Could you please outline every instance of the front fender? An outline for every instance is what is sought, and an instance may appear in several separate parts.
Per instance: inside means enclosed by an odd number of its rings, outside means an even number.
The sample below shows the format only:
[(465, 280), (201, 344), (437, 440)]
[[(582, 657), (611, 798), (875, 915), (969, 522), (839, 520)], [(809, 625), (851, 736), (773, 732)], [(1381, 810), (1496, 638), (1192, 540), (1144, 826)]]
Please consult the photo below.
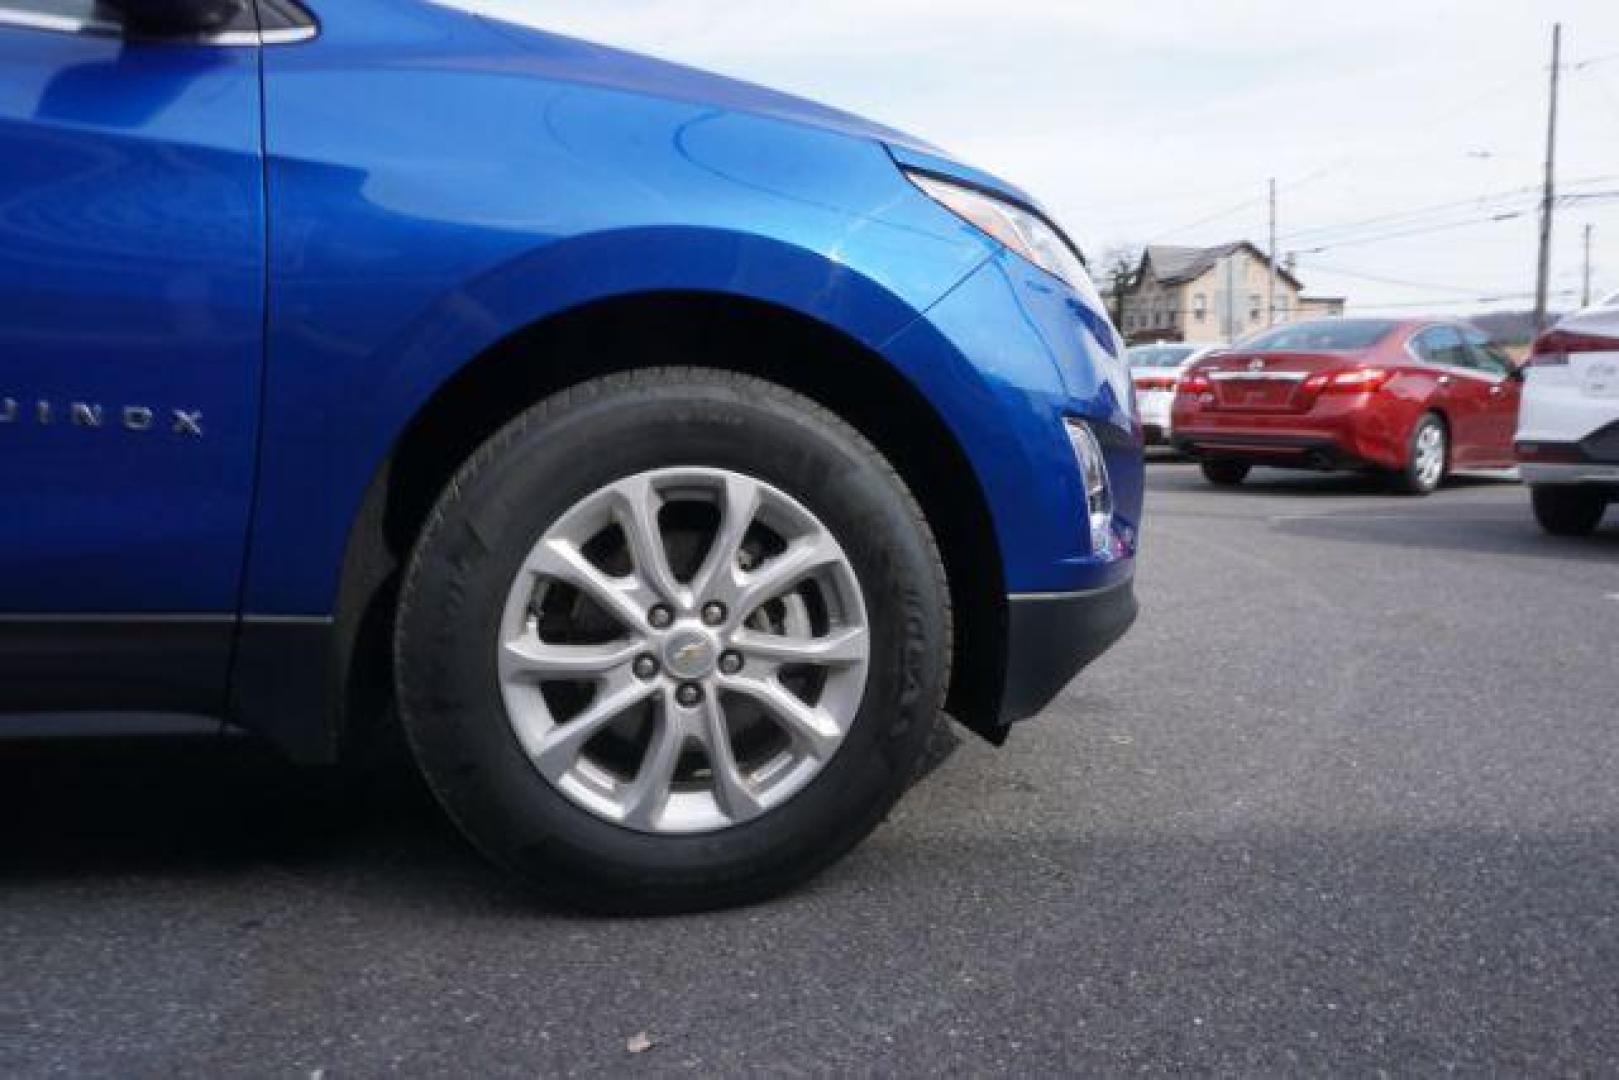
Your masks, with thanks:
[(708, 100), (611, 76), (620, 60), (561, 41), (522, 42), (448, 6), (355, 0), (326, 6), (320, 36), (295, 48), (265, 50), (263, 69), (269, 205), (269, 324), (260, 480), (243, 602), (250, 614), (322, 615), (331, 612), (345, 538), (370, 478), (418, 409), (458, 371), (490, 347), (554, 315), (596, 302), (671, 290), (720, 293), (783, 306), (875, 348), (980, 265), (994, 245), (917, 192), (879, 141), (728, 99)]
[(277, 325), (272, 332), (271, 353), (279, 367), (265, 417), (266, 445), (245, 610), (258, 615), (326, 614), (332, 610), (348, 532), (368, 485), (407, 426), (434, 394), (471, 361), (513, 334), (575, 309), (612, 300), (658, 293), (714, 294), (767, 303), (807, 316), (876, 351), (919, 318), (920, 309), (846, 263), (766, 237), (730, 231), (662, 228), (621, 230), (552, 243), (447, 292), (418, 317), (355, 363), (320, 363), (321, 345), (314, 326)]

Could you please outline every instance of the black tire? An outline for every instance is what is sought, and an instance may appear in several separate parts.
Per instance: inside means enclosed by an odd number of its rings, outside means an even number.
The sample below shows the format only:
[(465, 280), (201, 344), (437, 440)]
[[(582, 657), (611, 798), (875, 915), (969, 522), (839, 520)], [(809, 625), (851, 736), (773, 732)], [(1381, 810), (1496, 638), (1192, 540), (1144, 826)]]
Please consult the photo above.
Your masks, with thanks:
[[(749, 903), (782, 892), (833, 862), (871, 832), (924, 767), (950, 672), (951, 614), (944, 568), (930, 529), (905, 484), (873, 446), (840, 419), (804, 397), (755, 378), (707, 369), (660, 368), (606, 377), (569, 389), (531, 408), (481, 447), (450, 483), (420, 536), (402, 587), (395, 639), (396, 676), (402, 720), (418, 763), (440, 802), (479, 849), (547, 897), (583, 909), (620, 914), (667, 914)], [(677, 465), (722, 468), (768, 481), (810, 509), (837, 538), (855, 571), (869, 613), (871, 649), (866, 690), (842, 745), (807, 787), (768, 814), (718, 832), (681, 836), (634, 831), (597, 817), (562, 795), (524, 755), (507, 719), (496, 672), (494, 643), (507, 591), (526, 554), (557, 516), (590, 492), (628, 475)]]
[[(1420, 497), (1429, 495), (1437, 490), (1449, 473), (1451, 457), (1449, 431), (1444, 422), (1437, 414), (1429, 412), (1423, 415), (1414, 426), (1408, 438), (1406, 463), (1392, 478), (1396, 490), (1401, 493)], [(1437, 430), (1441, 445), (1442, 463), (1437, 473), (1424, 469), (1418, 450), (1426, 434), (1432, 430)]]
[(1600, 524), (1605, 514), (1608, 503), (1607, 497), (1600, 492), (1569, 486), (1533, 486), (1531, 490), (1531, 502), (1537, 521), (1547, 533), (1558, 536), (1583, 536), (1591, 534)]
[(1246, 463), (1222, 460), (1202, 461), (1201, 466), (1202, 474), (1209, 483), (1221, 487), (1236, 487), (1243, 483), (1251, 471), (1251, 466)]

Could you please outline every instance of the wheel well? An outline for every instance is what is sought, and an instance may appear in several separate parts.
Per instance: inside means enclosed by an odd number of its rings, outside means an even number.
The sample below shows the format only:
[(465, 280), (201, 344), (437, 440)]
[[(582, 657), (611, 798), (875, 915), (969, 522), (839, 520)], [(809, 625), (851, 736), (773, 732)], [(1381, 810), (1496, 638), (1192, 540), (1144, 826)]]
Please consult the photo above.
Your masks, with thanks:
[(1430, 405), (1424, 410), (1424, 415), (1433, 415), (1440, 423), (1444, 429), (1446, 442), (1445, 446), (1447, 468), (1453, 460), (1455, 451), (1454, 442), (1454, 430), (1449, 416), (1441, 406)]
[(348, 742), (387, 714), (392, 684), (391, 645), (394, 603), (399, 573), (429, 512), (452, 475), (480, 444), (529, 406), (572, 384), (635, 367), (685, 364), (735, 370), (768, 379), (811, 398), (841, 416), (883, 452), (913, 491), (933, 528), (946, 565), (955, 617), (954, 665), (947, 707), (952, 714), (997, 742), (1003, 734), (995, 720), (1004, 677), (1006, 606), (1000, 554), (986, 500), (962, 448), (920, 392), (881, 357), (837, 331), (792, 311), (764, 303), (707, 294), (661, 293), (599, 303), (553, 317), (515, 333), (466, 365), (415, 415), (373, 480), (349, 538), (337, 614), (337, 665), (343, 675), (343, 741)]

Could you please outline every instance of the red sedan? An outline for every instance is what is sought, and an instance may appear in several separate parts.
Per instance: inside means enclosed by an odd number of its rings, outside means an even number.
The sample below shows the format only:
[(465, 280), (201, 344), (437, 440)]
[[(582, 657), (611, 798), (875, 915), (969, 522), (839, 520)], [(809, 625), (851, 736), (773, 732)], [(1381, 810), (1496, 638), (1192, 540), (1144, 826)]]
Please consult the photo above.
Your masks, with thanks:
[(1195, 363), (1182, 376), (1172, 408), (1175, 447), (1200, 461), (1207, 480), (1222, 486), (1241, 484), (1254, 464), (1320, 470), (1371, 470), (1389, 474), (1403, 490), (1422, 495), (1433, 491), (1453, 468), (1506, 468), (1514, 463), (1513, 443), (1522, 378), (1510, 359), (1473, 326), (1450, 320), (1327, 319), (1278, 327)]

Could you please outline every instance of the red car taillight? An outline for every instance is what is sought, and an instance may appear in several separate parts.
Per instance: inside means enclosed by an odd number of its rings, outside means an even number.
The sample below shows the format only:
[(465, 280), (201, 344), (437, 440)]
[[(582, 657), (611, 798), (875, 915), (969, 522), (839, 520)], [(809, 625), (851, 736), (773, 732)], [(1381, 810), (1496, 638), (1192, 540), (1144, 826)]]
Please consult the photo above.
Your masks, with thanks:
[(1597, 335), (1560, 330), (1553, 330), (1541, 335), (1534, 343), (1528, 362), (1529, 367), (1568, 366), (1570, 354), (1594, 352), (1619, 351), (1619, 340)]
[(1174, 390), (1178, 380), (1173, 376), (1144, 376), (1134, 379), (1137, 390), (1142, 391)]
[(1316, 394), (1327, 392), (1356, 393), (1369, 393), (1378, 391), (1393, 378), (1393, 372), (1382, 368), (1355, 368), (1330, 374), (1318, 373), (1310, 376), (1303, 384), (1305, 391)]
[(1178, 381), (1178, 389), (1183, 393), (1194, 395), (1207, 394), (1212, 393), (1212, 382), (1204, 372), (1190, 372)]

